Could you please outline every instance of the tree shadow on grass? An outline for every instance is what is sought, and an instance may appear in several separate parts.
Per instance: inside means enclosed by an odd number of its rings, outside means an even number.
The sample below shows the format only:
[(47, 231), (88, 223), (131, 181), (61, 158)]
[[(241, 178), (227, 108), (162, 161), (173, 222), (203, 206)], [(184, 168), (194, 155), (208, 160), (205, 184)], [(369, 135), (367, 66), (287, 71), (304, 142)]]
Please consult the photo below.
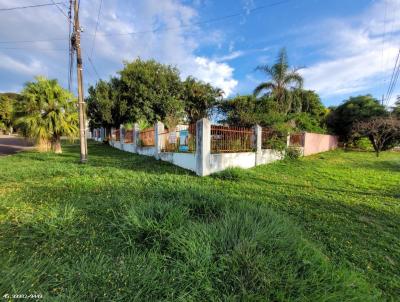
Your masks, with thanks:
[[(194, 175), (194, 172), (189, 171), (164, 161), (158, 160), (150, 156), (144, 156), (122, 151), (102, 143), (90, 142), (88, 144), (89, 149), (88, 160), (86, 164), (89, 167), (125, 169), (131, 171), (144, 172), (159, 175), (167, 174), (176, 175)], [(47, 157), (43, 159), (43, 154), (33, 153), (25, 153), (24, 157), (31, 160), (45, 161), (51, 159), (53, 159), (60, 163), (80, 164), (79, 151), (79, 145), (75, 144), (65, 144), (63, 147), (63, 154), (56, 154), (48, 153)]]

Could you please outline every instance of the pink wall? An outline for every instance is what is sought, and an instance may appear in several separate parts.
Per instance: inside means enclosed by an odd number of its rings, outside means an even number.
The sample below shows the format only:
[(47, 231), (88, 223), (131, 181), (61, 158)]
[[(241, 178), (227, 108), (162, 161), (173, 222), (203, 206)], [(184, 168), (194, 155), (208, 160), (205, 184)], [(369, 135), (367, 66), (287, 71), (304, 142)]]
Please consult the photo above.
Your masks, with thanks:
[(320, 134), (312, 133), (304, 133), (305, 136), (304, 141), (304, 156), (310, 155), (335, 149), (338, 147), (338, 136)]

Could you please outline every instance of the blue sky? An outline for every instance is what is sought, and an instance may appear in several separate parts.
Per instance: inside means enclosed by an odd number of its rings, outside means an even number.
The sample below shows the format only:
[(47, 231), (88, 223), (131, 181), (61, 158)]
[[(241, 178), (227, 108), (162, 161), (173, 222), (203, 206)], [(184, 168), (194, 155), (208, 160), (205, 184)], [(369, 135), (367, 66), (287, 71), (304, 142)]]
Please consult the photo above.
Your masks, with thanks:
[[(89, 55), (100, 77), (106, 79), (122, 68), (124, 60), (131, 60), (139, 56), (145, 59), (153, 58), (161, 62), (177, 66), (181, 71), (181, 77), (192, 75), (223, 89), (228, 97), (238, 94), (251, 93), (255, 86), (265, 79), (261, 73), (254, 71), (256, 66), (262, 64), (273, 64), (280, 48), (286, 47), (291, 65), (302, 68), (306, 88), (315, 90), (320, 94), (325, 105), (336, 105), (349, 96), (370, 93), (379, 98), (386, 92), (400, 43), (400, 0), (337, 0), (333, 1), (317, 0), (217, 0), (103, 0), (96, 38), (93, 45), (93, 40), (100, 0), (81, 0), (81, 23), (84, 29), (82, 36), (85, 70), (85, 85), (93, 84), (99, 78), (87, 59)], [(19, 91), (24, 83), (39, 74), (58, 79), (62, 85), (67, 86), (67, 27), (65, 18), (55, 6), (0, 13), (0, 91)], [(0, 0), (0, 7), (35, 4), (47, 2), (36, 0)], [(400, 94), (400, 90), (396, 87), (394, 95)]]

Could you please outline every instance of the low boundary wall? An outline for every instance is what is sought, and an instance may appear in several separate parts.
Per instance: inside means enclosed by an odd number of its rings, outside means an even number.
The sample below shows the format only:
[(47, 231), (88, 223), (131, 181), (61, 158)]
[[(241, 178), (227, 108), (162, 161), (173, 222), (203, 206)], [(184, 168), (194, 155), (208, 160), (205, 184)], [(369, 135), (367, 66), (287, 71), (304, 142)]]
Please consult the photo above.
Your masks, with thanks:
[(305, 133), (304, 142), (304, 156), (306, 156), (319, 153), (328, 151), (336, 149), (338, 146), (338, 136), (320, 134), (312, 133)]
[[(196, 145), (195, 152), (162, 152), (162, 134), (165, 134), (164, 125), (159, 122), (154, 125), (154, 146), (146, 147), (139, 146), (139, 127), (135, 124), (133, 131), (126, 132), (133, 136), (125, 140), (125, 131), (121, 125), (119, 139), (119, 141), (114, 140), (110, 140), (109, 144), (113, 147), (124, 151), (147, 156), (152, 156), (163, 161), (169, 162), (175, 165), (194, 172), (200, 176), (206, 176), (233, 167), (238, 167), (246, 169), (280, 160), (284, 157), (284, 152), (268, 149), (262, 149), (262, 129), (259, 125), (254, 126), (253, 132), (254, 142), (254, 152), (222, 153), (211, 153), (211, 122), (207, 119), (201, 119), (196, 124)], [(296, 141), (301, 142), (301, 145), (295, 144), (295, 146), (299, 147), (305, 156), (334, 149), (338, 147), (338, 140), (335, 136), (310, 133), (302, 133), (296, 135)], [(102, 128), (94, 130), (93, 140), (100, 142), (105, 139), (106, 130)], [(291, 141), (288, 136), (287, 142), (289, 147)]]

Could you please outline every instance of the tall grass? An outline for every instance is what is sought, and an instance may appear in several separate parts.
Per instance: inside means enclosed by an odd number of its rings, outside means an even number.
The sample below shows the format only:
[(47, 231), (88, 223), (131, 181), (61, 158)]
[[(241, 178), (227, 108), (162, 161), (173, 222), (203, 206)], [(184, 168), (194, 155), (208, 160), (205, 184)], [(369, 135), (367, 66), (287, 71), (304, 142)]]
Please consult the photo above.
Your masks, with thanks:
[[(5, 168), (0, 174), (0, 181), (3, 185), (0, 191), (0, 250), (1, 272), (0, 293), (42, 293), (45, 301), (370, 301), (382, 299), (381, 291), (368, 282), (362, 273), (352, 270), (349, 266), (332, 261), (318, 244), (312, 242), (292, 220), (264, 202), (251, 198), (247, 191), (249, 187), (244, 183), (241, 195), (235, 186), (252, 176), (252, 172), (235, 170), (214, 178), (201, 179), (173, 166), (147, 158), (120, 152), (99, 144), (90, 144), (91, 156), (88, 166), (78, 165), (77, 146), (67, 146), (63, 155), (24, 153), (0, 159), (0, 165)], [(296, 161), (284, 165), (299, 165)]]

